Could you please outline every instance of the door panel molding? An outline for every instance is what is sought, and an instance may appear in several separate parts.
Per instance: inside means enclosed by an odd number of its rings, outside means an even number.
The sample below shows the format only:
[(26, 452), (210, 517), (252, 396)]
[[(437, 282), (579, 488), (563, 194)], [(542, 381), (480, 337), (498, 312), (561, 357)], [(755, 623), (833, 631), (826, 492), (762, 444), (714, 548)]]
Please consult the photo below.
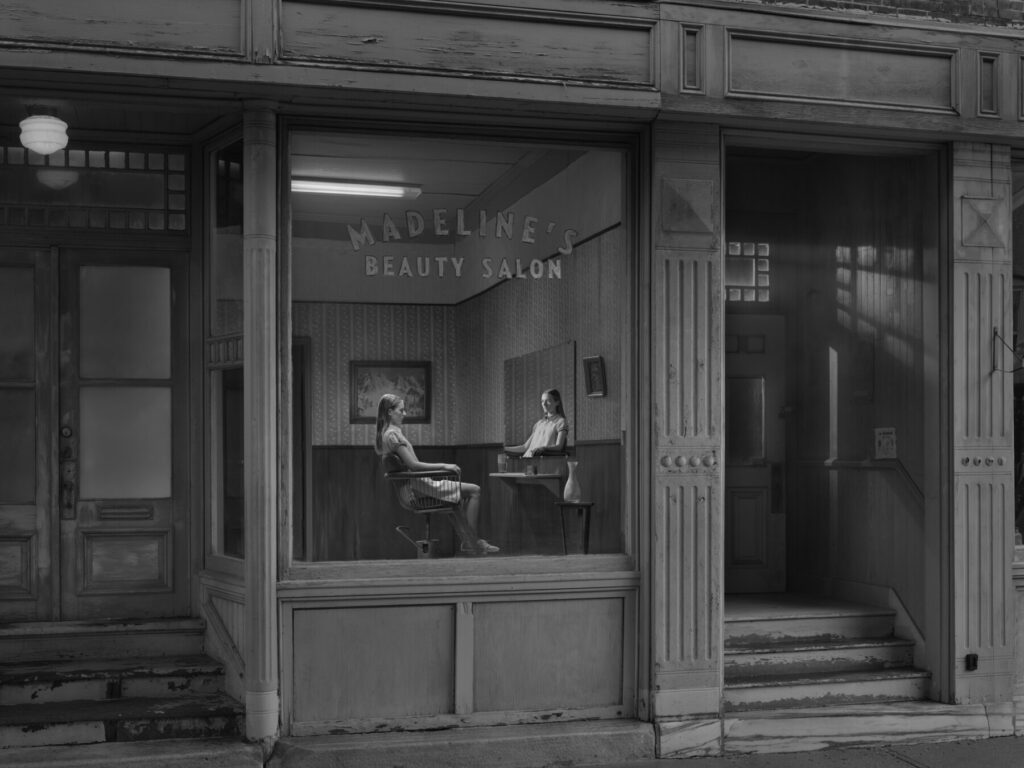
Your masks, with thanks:
[(55, 431), (56, 396), (56, 357), (51, 351), (56, 323), (55, 249), (0, 247), (0, 275), (8, 268), (31, 270), (33, 287), (31, 294), (32, 310), (32, 378), (28, 380), (0, 380), (0, 390), (31, 391), (34, 396), (32, 425), (35, 431), (32, 452), (35, 475), (30, 499), (0, 499), (0, 622), (41, 620), (53, 617), (56, 605), (55, 560), (57, 553), (55, 532), (56, 518), (56, 447), (52, 438)]
[[(61, 471), (77, 484), (72, 490), (63, 490), (60, 554), (62, 619), (116, 618), (154, 618), (187, 615), (190, 603), (187, 446), (188, 348), (187, 252), (144, 252), (133, 249), (74, 248), (59, 252), (62, 291), (60, 353)], [(168, 292), (170, 367), (167, 378), (130, 378), (134, 375), (155, 375), (129, 365), (118, 378), (86, 378), (81, 374), (80, 339), (82, 328), (78, 287), (84, 269), (95, 287), (107, 275), (116, 282), (132, 276), (146, 278), (146, 273), (104, 273), (100, 268), (137, 270), (141, 267), (168, 269), (168, 280), (156, 284)], [(116, 468), (106, 467), (108, 480), (95, 489), (103, 497), (83, 498), (81, 467), (98, 466), (82, 452), (102, 449), (97, 437), (82, 436), (81, 405), (96, 398), (82, 398), (84, 391), (101, 395), (119, 389), (168, 391), (170, 419), (135, 423), (136, 413), (124, 413), (125, 421), (118, 434), (127, 439), (132, 452), (143, 451), (152, 440), (163, 445), (169, 482), (160, 481), (148, 499), (144, 483), (117, 490)], [(132, 436), (131, 429), (153, 430), (165, 422), (171, 434), (163, 436), (155, 432)], [(127, 294), (124, 322), (131, 322), (131, 294)], [(98, 398), (116, 410), (116, 398)], [(125, 292), (132, 283), (117, 283)]]

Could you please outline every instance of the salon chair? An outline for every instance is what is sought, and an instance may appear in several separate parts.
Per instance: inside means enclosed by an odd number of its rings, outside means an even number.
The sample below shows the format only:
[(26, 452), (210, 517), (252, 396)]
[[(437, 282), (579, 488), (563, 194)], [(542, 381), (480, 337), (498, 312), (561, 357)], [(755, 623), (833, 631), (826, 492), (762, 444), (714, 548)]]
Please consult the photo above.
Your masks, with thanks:
[(401, 507), (415, 516), (421, 517), (423, 522), (422, 538), (414, 539), (408, 535), (408, 527), (399, 525), (396, 530), (416, 547), (420, 558), (429, 558), (434, 556), (433, 545), (437, 540), (431, 538), (431, 516), (436, 513), (450, 515), (457, 511), (461, 503), (461, 473), (442, 470), (416, 471), (394, 470), (385, 472), (384, 477), (392, 487)]

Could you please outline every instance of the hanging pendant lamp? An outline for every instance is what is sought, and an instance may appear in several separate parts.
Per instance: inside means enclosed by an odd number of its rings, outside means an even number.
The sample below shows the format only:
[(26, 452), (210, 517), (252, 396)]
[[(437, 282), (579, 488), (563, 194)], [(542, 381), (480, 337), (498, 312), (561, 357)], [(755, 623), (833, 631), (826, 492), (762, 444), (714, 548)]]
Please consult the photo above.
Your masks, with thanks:
[(31, 115), (20, 122), (21, 131), (20, 140), (24, 147), (41, 155), (49, 155), (65, 147), (68, 141), (67, 128), (67, 123), (56, 117), (48, 115)]

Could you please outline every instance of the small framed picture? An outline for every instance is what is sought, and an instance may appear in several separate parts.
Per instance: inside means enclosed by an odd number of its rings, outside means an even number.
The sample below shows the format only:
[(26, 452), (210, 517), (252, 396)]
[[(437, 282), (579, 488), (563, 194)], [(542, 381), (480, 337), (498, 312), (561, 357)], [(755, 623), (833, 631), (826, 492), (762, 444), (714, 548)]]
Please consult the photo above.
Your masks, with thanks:
[(584, 379), (587, 397), (604, 397), (607, 393), (607, 389), (604, 362), (602, 356), (589, 356), (583, 358)]
[(428, 423), (430, 419), (431, 393), (431, 362), (382, 361), (350, 361), (350, 423), (375, 424), (379, 400), (383, 394), (388, 393), (404, 398), (406, 411), (405, 423)]

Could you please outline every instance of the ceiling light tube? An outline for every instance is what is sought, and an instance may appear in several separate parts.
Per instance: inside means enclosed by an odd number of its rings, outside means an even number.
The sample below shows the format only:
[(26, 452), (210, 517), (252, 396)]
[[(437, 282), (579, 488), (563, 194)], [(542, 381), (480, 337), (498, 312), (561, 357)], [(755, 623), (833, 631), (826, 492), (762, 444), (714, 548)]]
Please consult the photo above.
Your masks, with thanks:
[(391, 198), (401, 198), (414, 199), (420, 197), (421, 189), (419, 185), (396, 184), (383, 182), (348, 181), (314, 178), (292, 177), (291, 182), (291, 192), (301, 192), (321, 194)]

